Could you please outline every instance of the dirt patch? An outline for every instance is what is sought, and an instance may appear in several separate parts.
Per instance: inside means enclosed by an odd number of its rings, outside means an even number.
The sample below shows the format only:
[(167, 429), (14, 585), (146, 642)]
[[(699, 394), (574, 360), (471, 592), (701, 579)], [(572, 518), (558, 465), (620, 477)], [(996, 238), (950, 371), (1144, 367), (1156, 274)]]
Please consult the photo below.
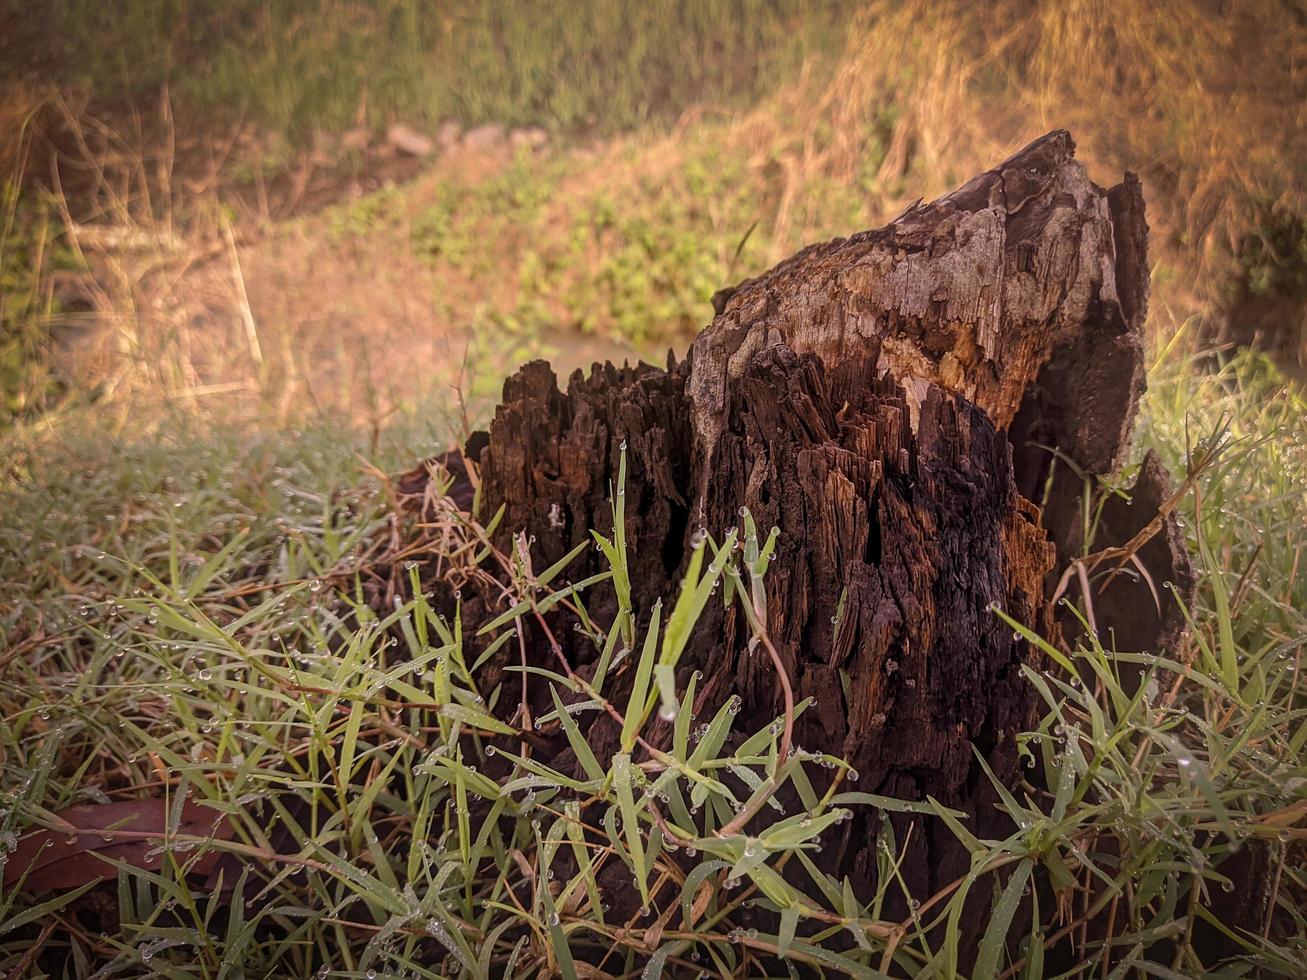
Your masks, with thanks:
[(466, 400), (496, 396), (499, 379), (523, 359), (544, 355), (570, 367), (632, 356), (630, 347), (564, 331), (547, 339), (495, 316), (514, 304), (513, 280), (451, 261), (437, 261), (414, 244), (413, 226), (451, 187), (474, 188), (527, 157), (550, 154), (543, 131), (483, 127), (466, 133), (448, 126), (429, 137), (428, 151), (411, 131), (403, 139), (360, 129), (318, 136), (310, 148), (291, 152), (276, 138), (245, 125), (227, 133), (174, 140), (165, 116), (126, 134), (59, 101), (46, 107), (39, 166), (27, 169), (28, 184), (58, 195), (82, 272), (63, 272), (54, 283), (63, 312), (50, 324), (62, 370), (84, 389), (114, 392), (135, 389), (150, 396), (201, 402), (232, 398), (280, 418), (308, 408), (374, 419), (454, 386)]

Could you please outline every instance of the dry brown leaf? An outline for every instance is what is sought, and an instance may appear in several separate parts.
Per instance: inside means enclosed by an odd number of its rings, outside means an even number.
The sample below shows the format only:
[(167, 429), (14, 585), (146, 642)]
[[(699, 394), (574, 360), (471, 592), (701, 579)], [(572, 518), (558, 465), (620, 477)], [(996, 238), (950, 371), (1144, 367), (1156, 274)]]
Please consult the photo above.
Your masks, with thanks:
[[(114, 803), (73, 806), (55, 814), (57, 829), (36, 829), (22, 837), (8, 864), (14, 873), (26, 876), (22, 886), (25, 891), (36, 892), (74, 888), (87, 883), (114, 876), (115, 868), (105, 858), (121, 861), (141, 869), (156, 870), (161, 866), (167, 844), (169, 812), (173, 804), (163, 799), (142, 799)], [(172, 836), (179, 861), (186, 862), (203, 838), (230, 840), (235, 836), (234, 826), (216, 810), (187, 800)], [(211, 871), (223, 854), (212, 849), (198, 857), (188, 870), (201, 874)]]

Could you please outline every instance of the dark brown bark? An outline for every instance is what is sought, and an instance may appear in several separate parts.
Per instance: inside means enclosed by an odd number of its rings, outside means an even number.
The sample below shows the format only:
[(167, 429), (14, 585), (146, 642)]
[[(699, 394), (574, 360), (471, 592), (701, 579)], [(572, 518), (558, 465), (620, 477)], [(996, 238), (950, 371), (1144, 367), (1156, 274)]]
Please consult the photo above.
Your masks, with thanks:
[[(1080, 532), (1085, 477), (1111, 478), (1122, 464), (1143, 384), (1143, 322), (1147, 301), (1146, 226), (1139, 184), (1132, 176), (1108, 192), (1090, 182), (1067, 133), (1055, 131), (938, 202), (915, 205), (886, 227), (805, 249), (769, 272), (713, 297), (717, 314), (683, 361), (574, 374), (563, 393), (545, 363), (531, 363), (510, 379), (484, 445), (475, 446), (484, 517), (505, 508), (496, 538), (505, 551), (518, 531), (533, 535), (532, 558), (540, 569), (611, 525), (610, 495), (624, 443), (629, 467), (625, 490), (635, 607), (644, 618), (657, 598), (674, 596), (695, 529), (722, 534), (746, 505), (761, 526), (780, 528), (780, 548), (767, 578), (768, 628), (797, 696), (818, 699), (795, 732), (802, 746), (843, 755), (860, 771), (860, 789), (919, 800), (928, 795), (974, 813), (977, 832), (1006, 836), (973, 745), (1004, 781), (1016, 775), (1015, 735), (1036, 720), (1036, 696), (1019, 672), (1036, 654), (991, 612), (994, 606), (1045, 636), (1057, 637), (1051, 598), (1070, 562), (1087, 551), (1124, 543), (1149, 521), (1167, 492), (1165, 471), (1150, 457), (1129, 503), (1109, 504), (1092, 544)], [(748, 649), (748, 629), (736, 611), (711, 603), (682, 669), (702, 669), (701, 712), (739, 694), (741, 731), (765, 726), (782, 707), (777, 679), (766, 652)], [(1095, 604), (1100, 625), (1112, 626), (1121, 649), (1157, 650), (1179, 636), (1171, 598), (1151, 595), (1163, 580), (1191, 590), (1192, 568), (1173, 519), (1138, 553), (1147, 575), (1118, 575)], [(946, 829), (920, 824), (905, 872), (913, 894), (928, 895), (966, 871), (966, 856)], [(823, 850), (823, 862), (867, 888), (875, 875), (874, 828), (849, 820)], [(572, 666), (585, 675), (598, 653), (558, 611), (551, 627)], [(616, 747), (617, 730), (604, 716), (587, 731), (600, 757)], [(555, 654), (536, 629), (524, 644), (527, 662), (553, 667)], [(569, 571), (573, 579), (601, 570), (601, 556), (587, 548)], [(465, 596), (465, 617), (489, 616), (496, 594)], [(549, 692), (541, 684), (527, 689), (531, 717), (550, 709)], [(613, 611), (596, 598), (591, 611), (601, 620)], [(499, 706), (515, 714), (518, 687)], [(610, 696), (622, 704), (621, 674)], [(511, 661), (505, 652), (486, 682)]]

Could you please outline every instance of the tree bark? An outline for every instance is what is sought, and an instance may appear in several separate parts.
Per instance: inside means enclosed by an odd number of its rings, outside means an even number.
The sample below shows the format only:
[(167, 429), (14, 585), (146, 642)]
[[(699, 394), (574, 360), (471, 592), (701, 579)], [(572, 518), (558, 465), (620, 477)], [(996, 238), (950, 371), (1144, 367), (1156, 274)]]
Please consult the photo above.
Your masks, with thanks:
[[(1001, 780), (1014, 781), (1018, 764), (1014, 736), (1036, 721), (1036, 695), (1019, 673), (1039, 656), (992, 612), (994, 606), (1046, 637), (1058, 637), (1052, 600), (1072, 562), (1084, 552), (1080, 501), (1088, 478), (1111, 478), (1122, 465), (1144, 380), (1143, 325), (1148, 289), (1144, 204), (1133, 175), (1107, 192), (1090, 181), (1066, 132), (1047, 135), (938, 202), (914, 205), (888, 226), (805, 249), (768, 272), (713, 297), (717, 314), (682, 361), (670, 357), (667, 368), (598, 366), (560, 391), (547, 364), (531, 363), (510, 378), (488, 434), (466, 453), (479, 471), (483, 516), (505, 509), (495, 539), (506, 551), (518, 531), (531, 535), (534, 567), (543, 568), (612, 524), (610, 499), (623, 443), (629, 460), (625, 491), (634, 606), (645, 619), (657, 597), (673, 597), (696, 530), (724, 533), (747, 505), (760, 526), (780, 528), (780, 548), (767, 576), (767, 626), (797, 696), (817, 698), (795, 731), (803, 747), (845, 756), (861, 775), (858, 789), (915, 800), (930, 796), (973, 813), (976, 832), (1005, 834), (973, 745)], [(747, 623), (716, 602), (701, 621), (681, 672), (702, 669), (699, 714), (738, 694), (742, 732), (766, 725), (781, 709), (781, 693), (767, 652), (749, 649)], [(1147, 576), (1118, 576), (1095, 602), (1098, 623), (1143, 650), (1175, 642), (1181, 624), (1148, 588), (1165, 580), (1191, 590), (1193, 571), (1172, 517), (1140, 554)], [(967, 855), (937, 821), (918, 824), (904, 872), (913, 895), (929, 895), (967, 871)], [(875, 827), (854, 819), (824, 844), (821, 863), (867, 889), (875, 878)], [(1113, 508), (1091, 548), (1123, 544), (1148, 522), (1166, 491), (1166, 472), (1152, 459), (1142, 473), (1134, 505)], [(511, 662), (553, 667), (556, 655), (537, 629), (486, 665), (491, 688)], [(556, 609), (550, 630), (579, 674), (592, 670), (598, 650)], [(473, 622), (497, 613), (494, 590), (464, 592), (464, 617)], [(617, 747), (617, 728), (603, 715), (587, 732), (600, 758)], [(568, 572), (574, 580), (601, 570), (602, 556), (587, 548)], [(553, 707), (544, 685), (527, 686), (531, 718)], [(518, 688), (506, 682), (500, 711), (517, 714)], [(600, 620), (615, 610), (595, 597), (590, 612)], [(557, 736), (555, 765), (569, 761), (565, 740)]]

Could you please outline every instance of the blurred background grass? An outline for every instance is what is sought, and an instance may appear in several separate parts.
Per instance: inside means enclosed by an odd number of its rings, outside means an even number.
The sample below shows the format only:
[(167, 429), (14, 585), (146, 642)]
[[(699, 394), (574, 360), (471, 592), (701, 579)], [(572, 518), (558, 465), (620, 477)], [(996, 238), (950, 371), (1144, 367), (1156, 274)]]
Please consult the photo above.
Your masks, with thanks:
[(1049, 128), (1070, 128), (1097, 180), (1139, 171), (1149, 197), (1155, 279), (1154, 330), (1169, 334), (1193, 318), (1196, 343), (1262, 346), (1291, 374), (1303, 371), (1307, 254), (1304, 189), (1307, 18), (1286, 0), (1145, 5), (1083, 0), (1055, 4), (757, 1), (545, 4), (332, 0), (301, 3), (51, 0), (37, 15), (27, 3), (0, 2), (4, 203), (1, 246), (4, 414), (29, 421), (57, 405), (186, 401), (255, 419), (339, 410), (370, 422), (452, 383), (492, 393), (504, 371), (529, 354), (550, 353), (566, 366), (679, 346), (710, 318), (711, 293), (810, 242), (882, 223), (913, 198), (941, 193)]

